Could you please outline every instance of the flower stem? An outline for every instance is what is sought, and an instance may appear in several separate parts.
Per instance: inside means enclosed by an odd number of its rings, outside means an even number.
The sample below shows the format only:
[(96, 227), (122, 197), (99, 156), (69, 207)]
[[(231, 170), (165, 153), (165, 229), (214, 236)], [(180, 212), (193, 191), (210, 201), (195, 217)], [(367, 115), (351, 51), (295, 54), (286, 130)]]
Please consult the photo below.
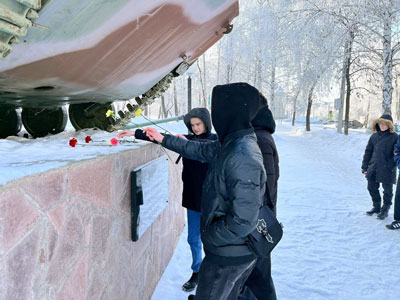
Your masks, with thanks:
[(141, 116), (144, 118), (155, 126), (156, 126), (163, 130), (167, 133), (171, 135), (173, 135), (173, 134), (164, 128), (155, 123), (150, 119), (143, 115)]
[(172, 160), (165, 148), (165, 147), (160, 144), (159, 144), (161, 148), (165, 153), (168, 157), (171, 162), (172, 162)]

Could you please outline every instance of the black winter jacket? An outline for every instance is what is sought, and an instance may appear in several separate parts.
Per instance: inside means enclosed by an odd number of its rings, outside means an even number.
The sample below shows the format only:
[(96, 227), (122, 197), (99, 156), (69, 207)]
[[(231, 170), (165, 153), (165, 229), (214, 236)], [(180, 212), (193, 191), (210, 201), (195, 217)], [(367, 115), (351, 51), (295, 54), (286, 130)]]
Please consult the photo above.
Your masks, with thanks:
[[(188, 141), (172, 136), (165, 136), (162, 143), (163, 146), (195, 160), (199, 160), (210, 163), (209, 168), (203, 187), (201, 213), (201, 235), (206, 254), (224, 257), (237, 257), (239, 262), (241, 257), (245, 256), (243, 263), (252, 257), (246, 243), (248, 234), (255, 228), (259, 208), (263, 204), (265, 188), (266, 177), (262, 161), (262, 155), (258, 146), (256, 137), (252, 129), (245, 129), (227, 136), (222, 147), (218, 141), (201, 143)], [(230, 264), (229, 259), (225, 259), (225, 263)], [(224, 263), (222, 258), (218, 263)]]
[[(201, 211), (201, 198), (203, 183), (205, 179), (208, 168), (208, 163), (198, 161), (183, 157), (183, 164), (182, 179), (183, 183), (182, 206), (188, 209), (199, 212)], [(211, 119), (208, 110), (205, 108), (193, 108), (184, 118), (184, 122), (189, 131), (193, 133), (190, 122), (190, 118), (199, 118), (206, 124), (206, 132), (200, 135), (190, 134), (184, 136), (189, 140), (194, 140), (199, 142), (203, 142), (211, 140), (217, 140), (217, 135), (210, 132), (212, 128)]]
[(381, 132), (378, 123), (374, 122), (376, 133), (372, 134), (366, 147), (362, 163), (362, 170), (367, 172), (366, 178), (370, 180), (374, 172), (376, 175), (376, 182), (391, 184), (396, 184), (396, 165), (393, 158), (394, 146), (397, 140), (398, 135), (392, 129)]
[(246, 244), (248, 240), (248, 234), (255, 229), (257, 217), (264, 197), (266, 177), (261, 152), (257, 144), (257, 140), (250, 123), (259, 108), (259, 100), (258, 91), (249, 85), (240, 83), (214, 87), (212, 101), (213, 124), (218, 135), (219, 141), (199, 143), (194, 141), (189, 141), (173, 136), (165, 136), (162, 145), (169, 149), (177, 152), (186, 157), (210, 163), (208, 171), (203, 187), (201, 213), (201, 235), (206, 255), (217, 264), (238, 264), (253, 260), (254, 257)]
[(253, 119), (252, 124), (255, 130), (255, 133), (257, 137), (257, 141), (263, 156), (263, 162), (267, 177), (267, 183), (268, 189), (270, 196), (272, 202), (268, 201), (267, 195), (265, 193), (264, 199), (264, 203), (268, 205), (271, 209), (276, 215), (277, 195), (277, 190), (279, 175), (279, 157), (277, 149), (272, 135), (275, 131), (276, 126), (272, 114), (267, 105), (259, 110), (255, 118)]
[(394, 147), (394, 153), (395, 153), (394, 157), (394, 161), (398, 168), (399, 170), (400, 168), (400, 136), (398, 136), (397, 141)]

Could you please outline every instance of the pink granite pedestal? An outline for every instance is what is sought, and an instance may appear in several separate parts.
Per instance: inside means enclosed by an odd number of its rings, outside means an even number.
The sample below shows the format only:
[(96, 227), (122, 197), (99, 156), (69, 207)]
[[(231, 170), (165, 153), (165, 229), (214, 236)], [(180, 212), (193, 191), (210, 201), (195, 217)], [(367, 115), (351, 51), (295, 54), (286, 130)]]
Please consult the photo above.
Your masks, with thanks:
[[(65, 167), (16, 180), (0, 187), (0, 299), (75, 300), (83, 299), (104, 300), (120, 299), (141, 300), (150, 299), (157, 284), (173, 253), (184, 225), (184, 211), (181, 205), (182, 184), (180, 179), (181, 166), (169, 161), (169, 203), (151, 226), (136, 243), (131, 241), (130, 224), (130, 174), (131, 170), (164, 154), (159, 145), (147, 144), (139, 148), (71, 164)], [(173, 160), (177, 156), (169, 151), (169, 155)]]

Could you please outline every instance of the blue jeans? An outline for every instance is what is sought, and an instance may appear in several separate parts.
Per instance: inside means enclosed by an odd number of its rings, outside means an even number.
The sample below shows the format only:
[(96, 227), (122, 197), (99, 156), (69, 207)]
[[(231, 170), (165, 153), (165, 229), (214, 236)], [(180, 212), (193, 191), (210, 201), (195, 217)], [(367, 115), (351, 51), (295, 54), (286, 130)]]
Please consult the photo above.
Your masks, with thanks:
[(191, 269), (192, 267), (193, 272), (198, 272), (200, 268), (202, 261), (202, 245), (200, 233), (200, 217), (202, 213), (187, 209), (188, 229), (188, 238), (187, 240), (190, 246), (192, 255), (192, 264)]

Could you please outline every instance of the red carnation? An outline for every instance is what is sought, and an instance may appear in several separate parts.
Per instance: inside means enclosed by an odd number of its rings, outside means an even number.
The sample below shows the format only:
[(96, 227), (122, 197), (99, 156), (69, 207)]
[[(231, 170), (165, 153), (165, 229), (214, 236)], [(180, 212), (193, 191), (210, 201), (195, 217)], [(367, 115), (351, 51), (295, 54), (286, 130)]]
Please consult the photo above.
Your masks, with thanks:
[(91, 142), (92, 141), (93, 141), (91, 137), (92, 136), (86, 136), (85, 141), (87, 143)]
[(78, 139), (72, 138), (69, 140), (69, 144), (71, 147), (75, 147), (78, 141), (76, 140)]
[(113, 138), (110, 140), (111, 144), (111, 145), (116, 146), (120, 143), (119, 142), (117, 138)]

